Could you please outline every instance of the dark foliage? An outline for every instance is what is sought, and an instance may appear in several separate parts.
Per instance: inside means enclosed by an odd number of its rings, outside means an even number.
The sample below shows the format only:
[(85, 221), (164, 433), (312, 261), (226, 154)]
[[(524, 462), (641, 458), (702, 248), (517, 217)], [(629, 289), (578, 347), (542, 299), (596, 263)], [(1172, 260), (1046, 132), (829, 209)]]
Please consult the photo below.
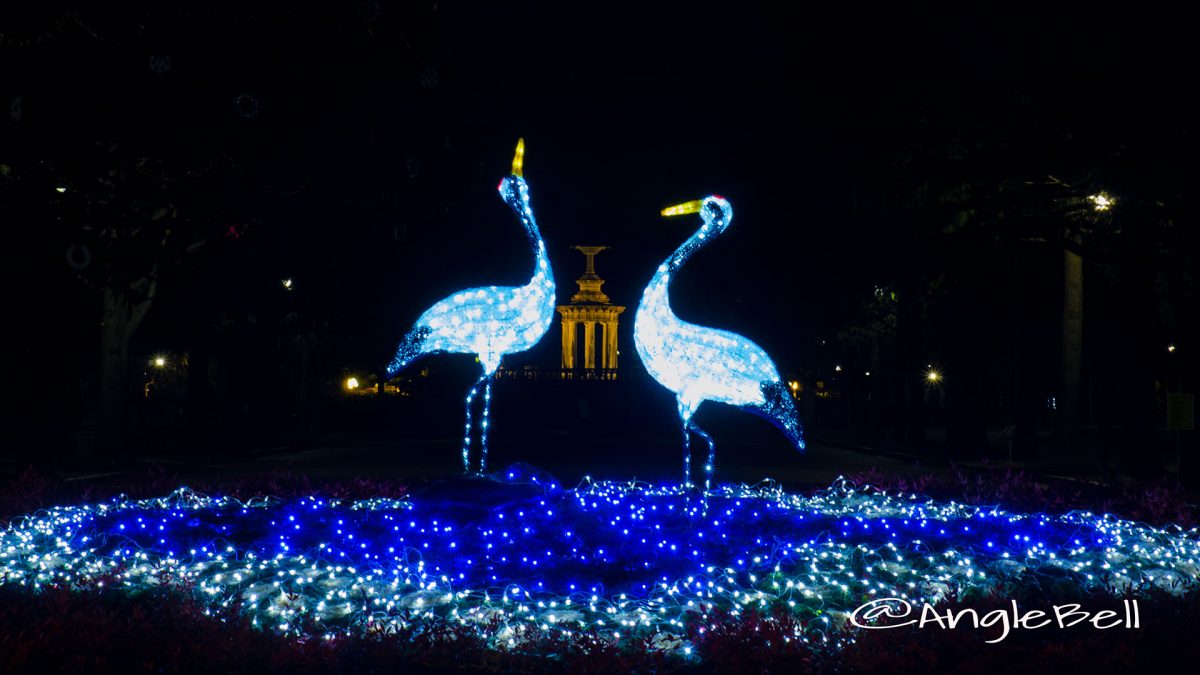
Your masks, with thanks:
[(473, 628), (446, 622), (414, 622), (402, 630), (381, 630), (327, 639), (296, 640), (265, 633), (235, 612), (210, 617), (192, 597), (175, 591), (148, 591), (132, 594), (96, 585), (80, 592), (54, 588), (35, 594), (17, 588), (0, 588), (0, 673), (85, 672), (89, 673), (182, 672), (260, 673), (269, 672), (305, 673), (450, 672), (656, 672), (670, 669), (667, 655), (644, 644), (640, 649), (626, 650), (599, 636), (527, 631), (512, 635), (513, 645), (509, 650), (489, 649)]
[[(151, 465), (139, 471), (100, 481), (65, 481), (30, 468), (0, 486), (0, 525), (12, 518), (56, 505), (96, 502), (123, 495), (131, 499), (144, 499), (162, 497), (184, 485), (179, 476), (156, 465)], [(352, 500), (376, 497), (401, 498), (408, 493), (408, 485), (402, 481), (383, 479), (313, 479), (306, 475), (277, 471), (231, 478), (190, 480), (186, 485), (199, 493), (215, 496), (227, 496), (242, 500), (264, 496), (288, 498), (316, 495), (332, 498)]]
[(812, 647), (801, 642), (794, 637), (796, 630), (803, 628), (803, 622), (794, 615), (783, 611), (777, 611), (770, 615), (750, 611), (738, 619), (729, 619), (707, 628), (702, 633), (694, 625), (690, 637), (696, 646), (696, 652), (704, 661), (706, 667), (716, 672), (743, 673), (791, 672), (814, 672), (817, 654)]
[[(490, 650), (471, 628), (445, 623), (413, 623), (408, 629), (303, 641), (266, 634), (235, 614), (209, 616), (189, 597), (173, 591), (148, 591), (136, 594), (96, 587), (80, 591), (52, 589), (33, 595), (22, 589), (0, 588), (0, 673), (82, 672), (365, 673), (388, 672), (520, 672), (625, 673), (666, 672), (727, 673), (856, 673), (1147, 672), (1200, 658), (1200, 645), (1189, 637), (1200, 620), (1200, 599), (1161, 596), (1140, 600), (1143, 628), (1102, 630), (1087, 627), (1014, 630), (1003, 642), (987, 644), (998, 635), (994, 628), (941, 630), (935, 627), (856, 632), (854, 643), (839, 651), (787, 639), (800, 621), (785, 613), (762, 614), (751, 612), (690, 635), (700, 660), (687, 660), (660, 649), (648, 639), (631, 647), (620, 647), (600, 635), (518, 630), (512, 637), (513, 647)], [(939, 604), (940, 611), (970, 607), (981, 613), (1008, 607), (1008, 599), (985, 597)], [(1118, 601), (1109, 595), (1078, 599), (1086, 607), (1111, 607)], [(1053, 599), (1025, 597), (1028, 608), (1045, 608)]]
[(1190, 529), (1198, 524), (1196, 505), (1200, 500), (1197, 495), (1177, 486), (1162, 482), (1145, 482), (1133, 481), (1110, 485), (1099, 485), (1040, 477), (1018, 470), (988, 466), (986, 462), (983, 469), (974, 471), (953, 465), (953, 476), (944, 477), (933, 474), (910, 476), (888, 474), (875, 469), (846, 476), (851, 484), (893, 493), (918, 494), (976, 505), (998, 505), (1009, 510), (1020, 512), (1062, 513), (1075, 510), (1087, 510), (1099, 513), (1105, 513), (1159, 527), (1173, 524)]

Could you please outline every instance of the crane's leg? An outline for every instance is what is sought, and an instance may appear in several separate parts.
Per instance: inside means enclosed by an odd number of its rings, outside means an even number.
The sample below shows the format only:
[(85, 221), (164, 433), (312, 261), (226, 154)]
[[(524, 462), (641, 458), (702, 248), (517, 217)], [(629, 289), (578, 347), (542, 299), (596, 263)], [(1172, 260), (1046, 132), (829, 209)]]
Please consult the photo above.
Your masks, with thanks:
[(682, 422), (683, 448), (683, 483), (685, 488), (691, 488), (693, 485), (690, 479), (690, 465), (691, 461), (690, 448), (690, 436), (689, 432), (690, 422), (694, 409), (685, 403), (681, 396), (677, 400), (678, 411)]
[(466, 400), (466, 419), (464, 436), (462, 448), (462, 458), (464, 474), (470, 473), (469, 460), (469, 454), (471, 427), (471, 408), (476, 389), (473, 387), (468, 394)]
[(488, 434), (490, 402), (491, 398), (492, 375), (487, 375), (486, 380), (480, 438), (481, 436), (481, 454), (480, 473), (486, 472), (486, 467), (488, 455), (487, 434)]
[(715, 443), (711, 436), (693, 422), (689, 422), (690, 429), (699, 435), (707, 442), (709, 451), (707, 462), (705, 466), (705, 491), (708, 492), (711, 488), (711, 482), (715, 469)]
[(469, 392), (466, 399), (466, 420), (463, 444), (462, 449), (462, 457), (464, 473), (470, 474), (469, 454), (470, 442), (470, 436), (472, 427), (471, 420), (471, 407), (474, 399), (478, 391), (479, 385), (487, 379), (487, 374), (478, 380)]
[(690, 437), (688, 425), (685, 422), (682, 426), (683, 442), (683, 483), (685, 488), (689, 488), (693, 486), (690, 479), (690, 464), (691, 460), (690, 453)]

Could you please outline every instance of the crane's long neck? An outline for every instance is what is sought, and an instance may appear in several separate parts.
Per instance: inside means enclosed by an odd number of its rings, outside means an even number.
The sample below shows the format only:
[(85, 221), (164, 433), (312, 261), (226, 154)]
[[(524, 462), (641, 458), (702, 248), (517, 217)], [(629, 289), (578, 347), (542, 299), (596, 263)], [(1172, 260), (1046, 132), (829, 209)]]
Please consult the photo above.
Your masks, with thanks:
[(725, 222), (714, 223), (712, 219), (706, 217), (702, 226), (688, 239), (666, 260), (659, 267), (645, 291), (643, 303), (647, 310), (651, 310), (664, 316), (673, 316), (668, 303), (668, 289), (671, 279), (692, 255), (723, 231), (728, 222), (726, 214), (720, 216)]
[(500, 189), (503, 197), (520, 219), (535, 258), (533, 274), (528, 285), (549, 285), (553, 288), (554, 280), (547, 251), (530, 204), (528, 186), (522, 178), (511, 176), (502, 181)]

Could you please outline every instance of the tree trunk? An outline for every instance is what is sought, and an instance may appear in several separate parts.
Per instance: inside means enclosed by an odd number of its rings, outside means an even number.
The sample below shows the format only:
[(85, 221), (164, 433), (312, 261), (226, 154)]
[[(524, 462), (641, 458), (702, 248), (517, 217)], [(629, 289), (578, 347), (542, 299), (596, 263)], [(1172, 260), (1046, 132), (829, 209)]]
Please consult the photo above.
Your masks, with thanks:
[(279, 341), (277, 323), (270, 314), (260, 317), (251, 334), (251, 363), (248, 402), (248, 421), (250, 425), (250, 439), (257, 447), (270, 447), (278, 442), (279, 392), (280, 369), (279, 364)]
[(913, 447), (923, 447), (926, 442), (926, 429), (927, 415), (924, 397), (923, 361), (923, 329), (916, 294), (918, 282), (906, 276), (901, 278), (897, 290), (897, 324), (896, 329), (897, 361), (896, 373), (898, 389), (897, 426), (899, 441)]
[(1010, 391), (1011, 401), (1010, 418), (1014, 426), (1011, 442), (1012, 460), (1029, 461), (1035, 459), (1038, 453), (1036, 432), (1038, 407), (1037, 394), (1033, 385), (1033, 369), (1031, 365), (1035, 351), (1027, 326), (1033, 322), (1025, 315), (1028, 310), (1025, 300), (1030, 285), (1028, 279), (1029, 267), (1025, 252), (1018, 250), (1014, 256), (1012, 325), (1013, 365)]
[(155, 284), (146, 278), (134, 286), (148, 289), (148, 293), (136, 295), (136, 300), (129, 294), (106, 288), (103, 292), (101, 339), (101, 363), (100, 372), (98, 448), (109, 460), (120, 463), (130, 459), (128, 416), (130, 398), (129, 357), (128, 353), (130, 340), (152, 303)]
[[(1180, 378), (1180, 392), (1195, 394), (1200, 381), (1200, 322), (1197, 318), (1198, 309), (1194, 293), (1190, 294), (1191, 302), (1184, 299), (1182, 288), (1192, 289), (1191, 284), (1186, 285), (1181, 278), (1173, 287), (1180, 290), (1172, 304), (1173, 312), (1179, 323), (1179, 339), (1177, 352), (1181, 352), (1182, 362), (1179, 368)], [(1184, 484), (1193, 487), (1200, 484), (1200, 435), (1194, 429), (1188, 432), (1176, 432), (1176, 438), (1183, 440), (1176, 445), (1179, 449), (1179, 477)], [(1193, 242), (1190, 254), (1190, 280), (1193, 284), (1200, 275), (1200, 248)]]
[(1123, 306), (1122, 319), (1135, 328), (1126, 330), (1123, 342), (1125, 353), (1123, 368), (1124, 376), (1118, 396), (1124, 430), (1121, 449), (1122, 467), (1127, 474), (1145, 478), (1158, 478), (1163, 472), (1162, 458), (1158, 444), (1156, 426), (1156, 387), (1154, 370), (1146, 366), (1159, 347), (1154, 338), (1155, 316), (1155, 275), (1153, 267), (1153, 256), (1140, 241), (1131, 256), (1125, 271), (1121, 289)]
[(1071, 244), (1079, 245), (1078, 239), (1073, 239), (1063, 251), (1064, 268), (1060, 372), (1057, 404), (1056, 433), (1062, 458), (1070, 460), (1075, 458), (1082, 362), (1083, 314), (1083, 259)]
[(209, 390), (210, 346), (206, 327), (193, 327), (188, 354), (188, 381), (186, 415), (186, 425), (189, 438), (198, 445), (204, 445), (208, 438), (209, 411), (210, 399)]

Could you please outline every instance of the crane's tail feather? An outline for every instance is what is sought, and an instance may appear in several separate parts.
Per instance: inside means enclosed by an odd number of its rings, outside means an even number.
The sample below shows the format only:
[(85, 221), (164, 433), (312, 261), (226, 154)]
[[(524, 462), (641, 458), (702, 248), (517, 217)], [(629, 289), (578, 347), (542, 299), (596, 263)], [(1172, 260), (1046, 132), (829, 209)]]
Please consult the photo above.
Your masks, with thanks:
[(764, 404), (744, 406), (744, 409), (768, 420), (783, 432), (790, 442), (799, 452), (804, 453), (806, 446), (795, 403), (791, 395), (781, 382), (763, 382), (761, 386), (764, 396)]
[(403, 338), (394, 356), (386, 368), (386, 374), (388, 378), (393, 377), (419, 357), (425, 353), (424, 346), (431, 332), (430, 327), (422, 325), (414, 328)]

